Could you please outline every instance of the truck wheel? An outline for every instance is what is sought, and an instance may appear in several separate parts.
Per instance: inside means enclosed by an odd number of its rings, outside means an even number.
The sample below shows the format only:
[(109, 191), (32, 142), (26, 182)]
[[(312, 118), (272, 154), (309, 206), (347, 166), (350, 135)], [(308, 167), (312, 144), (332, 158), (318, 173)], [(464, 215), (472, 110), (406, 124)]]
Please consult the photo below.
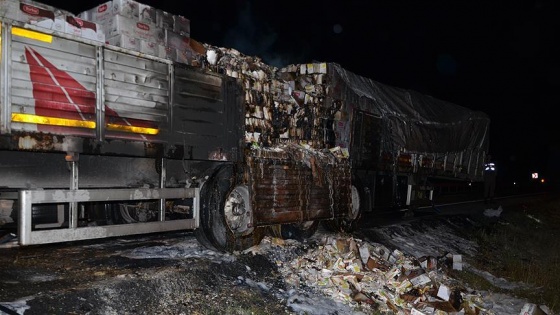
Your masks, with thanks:
[(252, 220), (253, 216), (249, 196), (248, 189), (244, 186), (240, 185), (233, 187), (234, 171), (231, 165), (221, 166), (215, 174), (206, 181), (201, 190), (200, 196), (201, 200), (200, 223), (199, 231), (194, 235), (198, 234), (202, 244), (206, 246), (204, 242), (211, 244), (210, 248), (219, 251), (228, 252), (232, 252), (236, 250), (243, 250), (259, 243), (264, 236), (264, 228), (254, 228)]
[(362, 214), (362, 196), (358, 187), (352, 184), (351, 189), (351, 194), (352, 206), (349, 215), (345, 218), (337, 218), (335, 219), (322, 221), (323, 227), (329, 231), (334, 232), (347, 232), (347, 233), (355, 231), (358, 227), (358, 223), (360, 218)]
[[(203, 222), (203, 210), (201, 207), (200, 212), (200, 224), (198, 228), (194, 230), (194, 234), (198, 242), (203, 246), (214, 251), (219, 251), (210, 241), (207, 235), (209, 233), (208, 228)], [(199, 203), (203, 208), (204, 206), (202, 196), (208, 193), (208, 185), (209, 181), (207, 181), (202, 184), (200, 192), (201, 199), (202, 199)]]
[(317, 230), (319, 225), (319, 221), (307, 221), (297, 224), (283, 224), (281, 227), (281, 235), (283, 239), (293, 239), (297, 240), (302, 241), (309, 238), (314, 235)]

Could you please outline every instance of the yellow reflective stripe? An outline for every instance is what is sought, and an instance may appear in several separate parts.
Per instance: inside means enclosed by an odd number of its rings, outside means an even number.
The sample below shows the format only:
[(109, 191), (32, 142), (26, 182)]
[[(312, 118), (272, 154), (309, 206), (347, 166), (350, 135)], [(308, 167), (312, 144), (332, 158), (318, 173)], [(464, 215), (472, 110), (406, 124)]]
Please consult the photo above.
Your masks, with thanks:
[(70, 119), (49, 117), (30, 114), (12, 113), (12, 121), (14, 122), (31, 123), (47, 125), (51, 125), (71, 127), (78, 127), (82, 128), (95, 129), (97, 123), (93, 121), (86, 121)]
[(12, 27), (12, 34), (18, 36), (37, 40), (49, 43), (52, 43), (53, 36), (51, 35), (46, 34), (26, 29), (16, 27)]
[[(70, 119), (58, 118), (37, 115), (17, 113), (12, 113), (12, 122), (30, 123), (46, 125), (50, 125), (70, 127), (78, 127), (82, 128), (95, 129), (97, 123), (93, 121), (86, 121)], [(110, 123), (106, 125), (108, 130), (123, 132), (126, 132), (142, 134), (157, 135), (160, 131), (156, 128), (150, 128), (126, 125), (112, 124)]]
[(107, 124), (107, 129), (115, 131), (128, 132), (142, 134), (157, 135), (159, 132), (159, 130), (155, 128), (139, 127), (126, 125), (112, 124), (108, 123), (110, 124)]

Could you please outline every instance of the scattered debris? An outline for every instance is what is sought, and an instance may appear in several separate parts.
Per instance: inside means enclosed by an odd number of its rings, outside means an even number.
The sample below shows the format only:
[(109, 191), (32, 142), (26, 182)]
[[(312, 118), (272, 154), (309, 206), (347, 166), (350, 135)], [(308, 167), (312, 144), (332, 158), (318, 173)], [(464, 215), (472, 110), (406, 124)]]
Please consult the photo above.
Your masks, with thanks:
[(500, 206), (496, 209), (491, 208), (489, 209), (485, 209), (484, 211), (484, 215), (488, 217), (499, 217), (501, 214), (503, 210), (501, 206)]
[(542, 221), (537, 218), (531, 215), (527, 215), (527, 217), (533, 220), (538, 223), (542, 223), (540, 222)]
[(523, 308), (519, 314), (520, 315), (546, 315), (550, 313), (548, 312), (547, 312), (537, 305), (532, 303), (526, 303)]
[(0, 226), (4, 224), (10, 223), (14, 222), (11, 216), (11, 214), (13, 210), (13, 206), (14, 200), (0, 199)]
[(2, 236), (2, 232), (0, 232), (0, 244), (8, 243), (16, 238), (16, 234), (12, 233), (7, 233), (3, 235)]
[[(445, 274), (450, 269), (462, 269), (462, 255), (446, 255), (440, 258), (432, 257), (423, 257), (419, 259), (406, 255), (397, 249), (392, 250), (381, 244), (368, 242), (349, 236), (325, 236), (314, 246), (309, 246), (307, 252), (290, 260), (284, 259), (275, 260), (286, 282), (291, 288), (299, 290), (305, 287), (310, 287), (341, 303), (354, 307), (368, 307), (384, 311), (391, 311), (395, 313), (430, 314), (437, 310), (441, 315), (456, 312), (474, 312), (478, 314), (493, 314), (485, 308), (480, 296), (470, 292)], [(266, 237), (257, 248), (251, 248), (246, 252), (253, 253), (269, 252), (276, 247), (284, 247), (285, 241), (279, 241), (271, 237)]]

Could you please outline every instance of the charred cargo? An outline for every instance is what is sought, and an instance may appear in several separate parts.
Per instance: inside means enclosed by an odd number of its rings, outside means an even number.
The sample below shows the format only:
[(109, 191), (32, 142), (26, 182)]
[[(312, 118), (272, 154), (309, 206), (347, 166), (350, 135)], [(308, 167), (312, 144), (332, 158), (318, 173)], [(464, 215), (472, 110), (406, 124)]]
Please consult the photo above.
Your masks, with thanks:
[(38, 244), (187, 229), (193, 230), (201, 243), (212, 248), (231, 251), (254, 245), (267, 233), (273, 231), (285, 237), (311, 236), (321, 221), (329, 229), (351, 231), (365, 211), (412, 209), (431, 200), (432, 181), (438, 179), (469, 182), (481, 180), (483, 160), (488, 147), (489, 118), (485, 114), (408, 90), (388, 86), (348, 71), (335, 62), (292, 65), (279, 69), (232, 49), (212, 46), (189, 39), (188, 58), (179, 60), (125, 48), (16, 20), (3, 14), (1, 27), (0, 92), (0, 201), (3, 227), (16, 227), (20, 245)]

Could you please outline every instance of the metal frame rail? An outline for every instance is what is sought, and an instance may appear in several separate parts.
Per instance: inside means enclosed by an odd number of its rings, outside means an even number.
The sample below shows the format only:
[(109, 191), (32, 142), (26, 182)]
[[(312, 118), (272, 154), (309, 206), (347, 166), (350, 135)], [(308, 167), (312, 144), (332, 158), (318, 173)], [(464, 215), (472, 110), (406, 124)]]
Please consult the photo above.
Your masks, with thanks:
[[(82, 240), (169, 231), (193, 229), (199, 227), (199, 188), (159, 188), (155, 189), (143, 188), (133, 189), (104, 189), (52, 190), (20, 190), (19, 195), (20, 202), (18, 232), (20, 245), (30, 245)], [(114, 225), (79, 227), (70, 223), (68, 228), (44, 230), (32, 230), (32, 205), (51, 203), (55, 204), (88, 202), (111, 201), (159, 200), (165, 203), (165, 199), (193, 199), (193, 219), (182, 219), (165, 221), (165, 217), (160, 217), (158, 221)], [(69, 218), (76, 218), (78, 207), (69, 207), (73, 213), (69, 213)]]

